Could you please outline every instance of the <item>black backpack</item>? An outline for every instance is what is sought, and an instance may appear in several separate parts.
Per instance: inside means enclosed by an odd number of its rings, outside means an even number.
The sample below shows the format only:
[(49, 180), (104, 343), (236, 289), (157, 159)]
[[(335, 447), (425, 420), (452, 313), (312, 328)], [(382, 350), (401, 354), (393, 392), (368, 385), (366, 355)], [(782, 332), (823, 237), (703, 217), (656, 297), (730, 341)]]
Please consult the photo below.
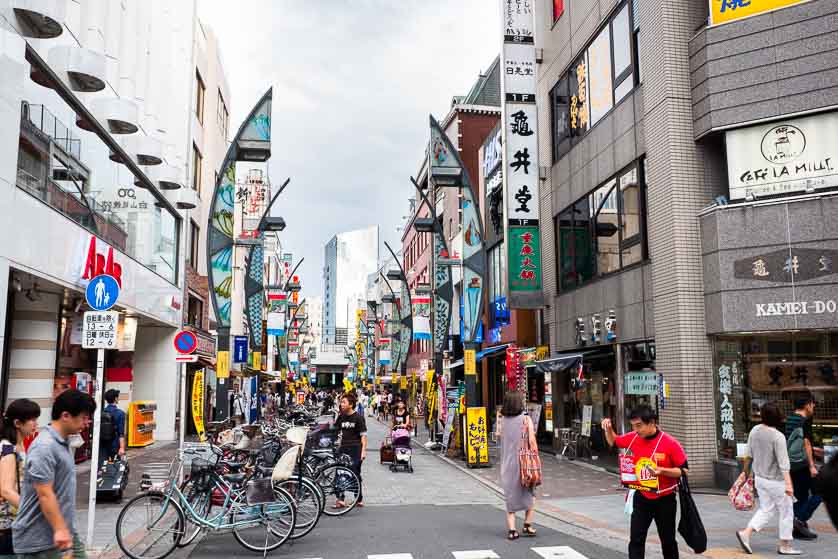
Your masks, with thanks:
[(100, 441), (105, 442), (111, 442), (117, 438), (117, 431), (115, 418), (110, 412), (103, 410), (101, 414), (100, 435)]

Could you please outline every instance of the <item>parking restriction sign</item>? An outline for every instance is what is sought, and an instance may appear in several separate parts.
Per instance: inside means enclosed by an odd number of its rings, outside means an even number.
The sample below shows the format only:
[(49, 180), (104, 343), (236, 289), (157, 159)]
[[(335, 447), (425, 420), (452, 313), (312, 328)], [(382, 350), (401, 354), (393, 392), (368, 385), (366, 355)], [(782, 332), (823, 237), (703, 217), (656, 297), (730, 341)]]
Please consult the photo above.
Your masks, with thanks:
[(86, 349), (100, 348), (105, 349), (115, 349), (117, 346), (117, 331), (119, 319), (119, 313), (114, 311), (108, 311), (100, 312), (92, 311), (84, 313), (82, 347)]

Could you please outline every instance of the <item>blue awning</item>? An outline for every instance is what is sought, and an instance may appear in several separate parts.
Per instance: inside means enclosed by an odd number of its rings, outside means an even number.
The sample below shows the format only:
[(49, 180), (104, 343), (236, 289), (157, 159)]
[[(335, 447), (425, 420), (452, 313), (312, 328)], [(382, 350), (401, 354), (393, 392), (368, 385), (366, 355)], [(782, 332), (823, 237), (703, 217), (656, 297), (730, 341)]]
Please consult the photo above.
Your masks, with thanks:
[(488, 355), (492, 355), (499, 352), (503, 351), (511, 344), (500, 344), (502, 345), (495, 346), (482, 350), (477, 353), (477, 360), (479, 361), (484, 357)]

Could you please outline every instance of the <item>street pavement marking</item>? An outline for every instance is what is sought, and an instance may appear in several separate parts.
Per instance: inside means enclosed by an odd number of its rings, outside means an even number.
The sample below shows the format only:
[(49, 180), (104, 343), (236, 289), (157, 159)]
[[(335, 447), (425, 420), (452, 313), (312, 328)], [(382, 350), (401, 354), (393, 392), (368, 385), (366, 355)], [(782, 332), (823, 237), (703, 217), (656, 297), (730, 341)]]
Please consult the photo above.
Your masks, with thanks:
[(545, 559), (589, 559), (585, 556), (568, 546), (554, 546), (550, 547), (543, 547), (531, 548), (536, 554)]
[(368, 559), (413, 559), (412, 554), (408, 553), (397, 553), (395, 554), (369, 555), (368, 554)]
[(455, 559), (500, 559), (498, 555), (492, 550), (469, 550), (467, 551), (456, 551), (452, 552)]

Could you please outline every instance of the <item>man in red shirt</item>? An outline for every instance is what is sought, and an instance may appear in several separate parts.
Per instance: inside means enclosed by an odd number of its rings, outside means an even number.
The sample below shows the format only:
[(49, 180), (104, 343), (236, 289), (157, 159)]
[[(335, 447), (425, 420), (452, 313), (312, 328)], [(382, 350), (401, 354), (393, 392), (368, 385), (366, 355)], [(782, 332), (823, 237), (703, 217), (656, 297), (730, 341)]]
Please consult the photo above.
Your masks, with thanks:
[(634, 495), (630, 530), (629, 559), (644, 559), (647, 534), (653, 520), (657, 527), (664, 559), (679, 559), (676, 537), (677, 487), (679, 478), (688, 472), (686, 454), (677, 440), (657, 428), (657, 415), (650, 407), (643, 405), (631, 411), (629, 419), (633, 432), (618, 436), (615, 432), (610, 419), (603, 419), (601, 425), (609, 445), (630, 451), (636, 466), (636, 479), (632, 480), (632, 474), (622, 476), (623, 482), (638, 489)]

